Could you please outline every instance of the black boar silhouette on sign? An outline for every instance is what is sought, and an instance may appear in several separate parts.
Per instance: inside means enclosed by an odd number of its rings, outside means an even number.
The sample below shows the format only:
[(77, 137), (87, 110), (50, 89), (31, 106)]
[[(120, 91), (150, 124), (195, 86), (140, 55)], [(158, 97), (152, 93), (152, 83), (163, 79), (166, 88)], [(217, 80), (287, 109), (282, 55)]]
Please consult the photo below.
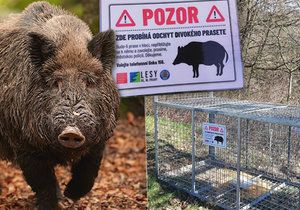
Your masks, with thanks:
[(193, 78), (198, 78), (199, 76), (199, 66), (200, 64), (209, 65), (207, 66), (215, 65), (217, 68), (217, 76), (221, 76), (223, 73), (224, 66), (225, 66), (223, 62), (226, 56), (226, 63), (228, 60), (228, 54), (223, 46), (216, 42), (212, 41), (207, 41), (209, 42), (191, 42), (185, 46), (183, 47), (178, 47), (178, 53), (172, 65), (176, 65), (181, 63), (185, 63), (188, 65), (192, 65), (193, 67)]
[(224, 140), (222, 136), (215, 136), (214, 141), (218, 142), (216, 143), (218, 144), (219, 143), (223, 144)]

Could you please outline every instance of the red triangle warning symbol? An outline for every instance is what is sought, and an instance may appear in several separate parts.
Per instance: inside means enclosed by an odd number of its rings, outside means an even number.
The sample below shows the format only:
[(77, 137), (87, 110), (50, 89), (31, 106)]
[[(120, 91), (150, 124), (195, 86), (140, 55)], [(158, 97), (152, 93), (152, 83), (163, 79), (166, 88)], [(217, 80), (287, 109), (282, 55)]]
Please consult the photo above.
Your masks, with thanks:
[(221, 13), (215, 5), (214, 5), (210, 11), (208, 16), (206, 20), (206, 22), (224, 22), (225, 20), (224, 16)]
[(136, 25), (134, 21), (127, 10), (124, 10), (120, 16), (116, 24), (116, 27), (129, 27), (134, 26)]

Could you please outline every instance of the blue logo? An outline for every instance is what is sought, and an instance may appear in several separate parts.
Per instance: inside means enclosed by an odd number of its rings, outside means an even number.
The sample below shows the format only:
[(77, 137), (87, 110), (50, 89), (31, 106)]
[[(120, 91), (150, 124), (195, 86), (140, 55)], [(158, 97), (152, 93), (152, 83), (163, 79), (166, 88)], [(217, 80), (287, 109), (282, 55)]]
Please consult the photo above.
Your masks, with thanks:
[(163, 80), (168, 80), (170, 77), (170, 72), (167, 70), (162, 70), (160, 73), (160, 78)]
[(130, 72), (130, 82), (132, 83), (136, 83), (141, 82), (141, 73), (139, 72)]

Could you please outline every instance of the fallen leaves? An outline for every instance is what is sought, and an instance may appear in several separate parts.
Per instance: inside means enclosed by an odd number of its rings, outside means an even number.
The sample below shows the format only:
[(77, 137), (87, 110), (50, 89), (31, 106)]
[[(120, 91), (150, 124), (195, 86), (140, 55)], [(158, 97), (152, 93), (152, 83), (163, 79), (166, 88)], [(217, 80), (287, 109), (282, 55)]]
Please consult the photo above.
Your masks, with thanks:
[[(146, 159), (144, 133), (144, 118), (136, 118), (129, 115), (128, 120), (121, 120), (115, 132), (115, 134), (108, 142), (101, 168), (92, 191), (86, 196), (75, 203), (64, 197), (60, 202), (60, 208), (65, 209), (92, 210), (101, 209), (107, 210), (132, 209), (146, 209), (147, 205), (146, 172)], [(0, 161), (0, 209), (7, 210), (16, 209), (34, 209), (35, 199), (34, 194), (24, 180), (21, 171), (8, 162)], [(57, 167), (56, 172), (61, 189), (64, 189), (70, 178), (69, 168)]]
[(127, 119), (130, 124), (134, 125), (135, 121), (135, 117), (133, 113), (132, 112), (128, 112), (127, 115)]

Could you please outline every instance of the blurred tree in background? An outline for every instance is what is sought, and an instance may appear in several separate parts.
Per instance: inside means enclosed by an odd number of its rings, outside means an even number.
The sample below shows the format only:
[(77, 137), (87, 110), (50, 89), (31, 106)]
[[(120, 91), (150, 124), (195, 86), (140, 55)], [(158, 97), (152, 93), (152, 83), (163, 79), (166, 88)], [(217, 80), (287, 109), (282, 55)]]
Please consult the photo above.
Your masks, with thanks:
[[(59, 5), (75, 14), (87, 23), (90, 27), (93, 33), (96, 34), (99, 30), (99, 0), (46, 0), (48, 2), (55, 5)], [(131, 112), (137, 116), (144, 116), (144, 97), (131, 97), (129, 98), (124, 98), (122, 99), (120, 115), (123, 117), (126, 116), (126, 112)], [(0, 17), (6, 16), (11, 13), (17, 13), (22, 11), (26, 6), (35, 1), (33, 0), (0, 0)]]

